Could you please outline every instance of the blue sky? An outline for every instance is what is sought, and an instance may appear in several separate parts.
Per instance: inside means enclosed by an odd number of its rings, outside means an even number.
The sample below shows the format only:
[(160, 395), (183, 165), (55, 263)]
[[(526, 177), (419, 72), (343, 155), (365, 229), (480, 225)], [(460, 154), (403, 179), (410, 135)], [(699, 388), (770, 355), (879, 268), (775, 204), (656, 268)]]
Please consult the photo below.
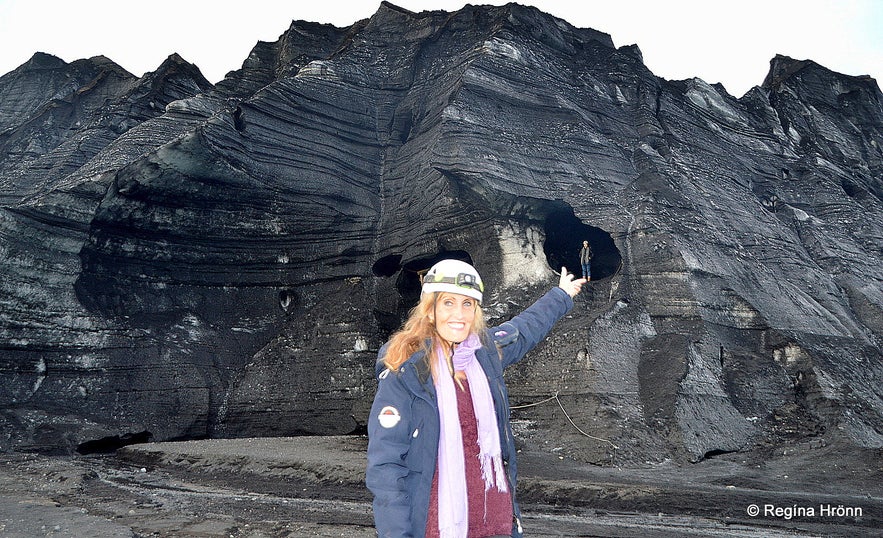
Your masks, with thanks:
[[(720, 3), (709, 0), (523, 0), (520, 4), (533, 5), (580, 27), (589, 27), (610, 34), (616, 46), (637, 44), (643, 52), (645, 64), (658, 76), (671, 80), (698, 77), (710, 83), (721, 83), (737, 98), (764, 80), (771, 58), (780, 53), (799, 60), (810, 59), (842, 74), (873, 76), (880, 83), (883, 72), (883, 0), (743, 0), (733, 3)], [(121, 0), (0, 0), (0, 75), (13, 70), (38, 51), (53, 54), (68, 62), (103, 54), (137, 76), (155, 69), (174, 51), (198, 66), (209, 80), (217, 83), (228, 71), (239, 68), (257, 41), (275, 41), (289, 26), (292, 20), (306, 20), (346, 26), (377, 11), (380, 0), (324, 0), (307, 2), (288, 0), (154, 0), (144, 3)], [(391, 2), (414, 12), (434, 9), (457, 10), (468, 2), (448, 0), (400, 0)], [(505, 1), (489, 0), (471, 3), (502, 5)]]

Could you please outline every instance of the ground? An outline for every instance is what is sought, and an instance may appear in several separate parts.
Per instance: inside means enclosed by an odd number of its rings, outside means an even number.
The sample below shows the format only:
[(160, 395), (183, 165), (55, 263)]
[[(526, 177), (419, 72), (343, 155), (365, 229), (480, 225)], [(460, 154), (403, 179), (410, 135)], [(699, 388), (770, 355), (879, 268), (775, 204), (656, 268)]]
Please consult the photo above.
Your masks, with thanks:
[[(370, 496), (363, 483), (366, 441), (364, 437), (298, 437), (155, 443), (128, 446), (113, 454), (82, 456), (51, 456), (31, 454), (0, 455), (0, 537), (257, 537), (344, 536), (355, 538), (374, 536)], [(780, 454), (767, 454), (761, 462), (756, 455), (729, 454), (696, 464), (680, 465), (669, 463), (627, 468), (587, 466), (537, 448), (524, 447), (519, 459), (521, 474), (518, 491), (524, 507), (526, 537), (564, 536), (642, 538), (701, 537), (883, 536), (883, 488), (880, 451), (844, 454), (835, 446), (805, 445)], [(752, 506), (761, 512), (752, 518)]]

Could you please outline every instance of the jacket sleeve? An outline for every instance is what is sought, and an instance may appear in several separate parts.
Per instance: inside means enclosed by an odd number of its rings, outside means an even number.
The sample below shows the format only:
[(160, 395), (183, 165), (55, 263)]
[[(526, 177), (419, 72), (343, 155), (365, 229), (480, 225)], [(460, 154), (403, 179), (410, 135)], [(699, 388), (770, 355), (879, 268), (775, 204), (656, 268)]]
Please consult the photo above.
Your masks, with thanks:
[(524, 311), (508, 322), (491, 329), (492, 337), (501, 345), (503, 366), (504, 368), (520, 360), (544, 338), (559, 319), (572, 309), (574, 303), (572, 298), (562, 289), (556, 286), (549, 291)]
[(410, 495), (405, 486), (408, 470), (405, 461), (410, 445), (410, 397), (399, 375), (388, 370), (383, 370), (378, 377), (378, 387), (368, 421), (368, 439), (366, 483), (373, 495), (373, 510), (376, 530), (379, 537), (411, 537), (410, 504)]

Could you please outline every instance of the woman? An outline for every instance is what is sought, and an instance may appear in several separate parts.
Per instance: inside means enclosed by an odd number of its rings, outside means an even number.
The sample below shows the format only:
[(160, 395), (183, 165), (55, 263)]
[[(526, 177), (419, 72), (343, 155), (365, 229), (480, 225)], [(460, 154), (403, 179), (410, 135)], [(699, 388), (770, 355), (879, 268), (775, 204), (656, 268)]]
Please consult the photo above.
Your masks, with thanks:
[(368, 466), (365, 480), (374, 497), (373, 504), (377, 534), (382, 537), (471, 537), (522, 536), (520, 513), (514, 494), (517, 472), (514, 441), (509, 421), (508, 393), (503, 378), (503, 369), (523, 358), (548, 332), (556, 321), (568, 312), (585, 279), (576, 280), (563, 267), (559, 283), (525, 311), (505, 324), (487, 330), (482, 312), (483, 282), (474, 267), (459, 260), (444, 260), (434, 265), (423, 279), (421, 298), (402, 328), (380, 349), (377, 367), (378, 387), (369, 418)]
[(587, 281), (591, 280), (591, 268), (592, 250), (588, 241), (584, 239), (582, 248), (580, 252), (580, 261), (582, 269), (582, 276)]

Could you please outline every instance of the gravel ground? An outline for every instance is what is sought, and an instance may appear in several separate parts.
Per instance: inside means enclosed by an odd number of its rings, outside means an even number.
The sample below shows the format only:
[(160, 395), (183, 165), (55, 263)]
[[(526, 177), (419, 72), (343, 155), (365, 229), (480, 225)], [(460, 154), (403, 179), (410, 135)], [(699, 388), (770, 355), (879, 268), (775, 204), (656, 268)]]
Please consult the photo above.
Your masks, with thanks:
[[(0, 537), (296, 537), (303, 536), (356, 538), (374, 536), (370, 496), (363, 484), (366, 439), (362, 437), (302, 437), (197, 441), (134, 445), (105, 456), (49, 456), (30, 454), (0, 455)], [(603, 468), (579, 463), (547, 452), (525, 450), (520, 457), (521, 478), (518, 490), (524, 506), (526, 535), (533, 537), (565, 536), (642, 538), (707, 537), (883, 536), (883, 492), (880, 451), (845, 458), (832, 446), (823, 453), (796, 448), (791, 454), (758, 462), (738, 454), (686, 466), (662, 464), (628, 468)], [(749, 514), (755, 505), (761, 511), (756, 517)]]

